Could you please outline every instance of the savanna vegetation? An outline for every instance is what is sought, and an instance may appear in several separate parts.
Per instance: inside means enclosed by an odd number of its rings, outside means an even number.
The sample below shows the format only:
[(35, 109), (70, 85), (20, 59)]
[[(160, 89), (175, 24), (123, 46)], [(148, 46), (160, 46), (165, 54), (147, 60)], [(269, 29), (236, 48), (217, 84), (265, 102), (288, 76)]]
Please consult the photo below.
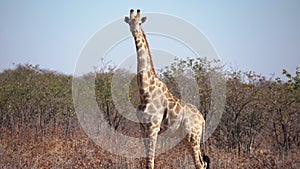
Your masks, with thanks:
[[(214, 86), (225, 82), (226, 89), (224, 95), (219, 97), (226, 98), (222, 118), (217, 128), (209, 139), (203, 145), (205, 153), (211, 157), (211, 168), (290, 168), (295, 169), (300, 168), (300, 71), (298, 67), (294, 72), (282, 71), (282, 77), (266, 77), (252, 71), (225, 71), (222, 66), (212, 66), (219, 61), (209, 61), (204, 58), (177, 60), (168, 67), (160, 71), (160, 75), (169, 87), (173, 94), (194, 103), (207, 119), (211, 110), (212, 90), (211, 77), (217, 73), (221, 79), (215, 81)], [(72, 76), (42, 69), (38, 66), (28, 65), (18, 65), (13, 69), (7, 69), (0, 73), (0, 168), (142, 168), (145, 164), (145, 159), (124, 157), (109, 153), (92, 141), (83, 130), (76, 115), (72, 95)], [(109, 125), (117, 132), (134, 137), (139, 137), (139, 125), (125, 118), (120, 114), (120, 110), (115, 106), (111, 93), (112, 80), (116, 72), (124, 78), (131, 78), (128, 97), (134, 107), (139, 103), (136, 79), (131, 73), (108, 66), (84, 76), (95, 76), (95, 92), (98, 106)], [(157, 168), (193, 168), (192, 159), (182, 145), (178, 144), (177, 146), (166, 152), (159, 155), (155, 161)], [(195, 92), (186, 90), (183, 96), (179, 89), (184, 83), (180, 84), (176, 80), (178, 73), (187, 73), (197, 82), (196, 91), (198, 99), (193, 99)], [(127, 111), (126, 107), (121, 111)]]

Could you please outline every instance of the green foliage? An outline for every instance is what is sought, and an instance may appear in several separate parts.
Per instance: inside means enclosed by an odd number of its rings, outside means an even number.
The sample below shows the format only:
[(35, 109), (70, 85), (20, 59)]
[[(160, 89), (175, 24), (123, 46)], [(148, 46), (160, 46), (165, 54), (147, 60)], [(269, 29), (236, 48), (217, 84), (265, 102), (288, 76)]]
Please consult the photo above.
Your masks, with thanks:
[[(279, 78), (269, 79), (252, 71), (224, 71), (222, 66), (218, 60), (208, 60), (204, 58), (186, 59), (176, 59), (170, 66), (163, 69), (161, 77), (174, 95), (196, 105), (206, 118), (214, 111), (224, 111), (222, 119), (212, 137), (208, 140), (208, 144), (217, 147), (219, 151), (228, 151), (237, 150), (238, 154), (245, 153), (256, 159), (257, 152), (263, 151), (262, 142), (266, 141), (274, 154), (282, 154), (288, 157), (288, 152), (294, 149), (299, 149), (300, 99), (300, 72), (298, 67), (294, 75), (283, 69), (284, 79)], [(51, 132), (58, 130), (64, 135), (71, 134), (78, 125), (73, 103), (71, 83), (73, 77), (51, 71), (41, 69), (37, 66), (31, 65), (17, 65), (15, 69), (6, 70), (0, 73), (0, 128), (0, 139), (3, 130), (8, 130), (12, 133), (29, 130), (35, 133), (42, 133), (44, 137)], [(95, 89), (79, 92), (84, 95), (90, 95), (94, 91), (99, 108), (110, 125), (116, 130), (123, 132), (122, 130), (134, 130), (128, 120), (122, 116), (127, 113), (136, 113), (126, 105), (120, 109), (116, 105), (114, 97), (122, 101), (128, 101), (135, 107), (140, 103), (135, 74), (121, 70), (117, 70), (105, 65), (101, 70), (80, 77), (81, 85), (85, 86), (88, 78), (95, 77)], [(212, 105), (223, 100), (217, 100), (226, 96), (225, 110), (211, 110)], [(222, 86), (225, 80), (226, 88), (224, 93), (220, 92), (215, 97), (212, 93), (215, 86)], [(113, 88), (118, 90), (112, 95)], [(193, 87), (192, 81), (198, 85)], [(183, 87), (185, 92), (180, 91)]]
[(6, 70), (0, 74), (0, 94), (1, 92), (0, 99), (1, 106), (0, 113), (0, 119), (2, 127), (7, 127), (17, 130), (19, 126), (27, 128), (34, 128), (38, 131), (45, 129), (47, 125), (55, 123), (55, 126), (62, 124), (66, 125), (66, 121), (65, 117), (69, 117), (74, 116), (74, 113), (71, 96), (71, 83), (72, 77), (45, 70), (41, 70), (38, 66), (26, 65), (18, 65), (15, 70)]
[[(219, 146), (228, 150), (237, 149), (238, 155), (242, 152), (246, 152), (250, 154), (261, 148), (258, 143), (258, 137), (263, 137), (271, 140), (275, 150), (280, 153), (287, 152), (293, 148), (299, 146), (299, 135), (296, 134), (300, 132), (298, 126), (299, 122), (300, 98), (299, 86), (300, 82), (300, 73), (298, 67), (294, 76), (284, 69), (282, 74), (286, 76), (287, 80), (282, 80), (278, 78), (268, 80), (263, 76), (252, 71), (243, 72), (241, 71), (223, 71), (218, 61), (209, 61), (205, 58), (187, 59), (186, 60), (178, 59), (163, 71), (163, 78), (166, 82), (171, 90), (176, 96), (180, 97), (178, 84), (176, 82), (178, 74), (190, 74), (198, 83), (197, 90), (200, 96), (200, 103), (194, 103), (203, 114), (206, 117), (210, 110), (211, 106), (212, 93), (210, 77), (213, 72), (217, 72), (223, 75), (226, 79), (226, 104), (222, 119), (217, 129), (214, 134), (214, 139), (220, 141)], [(193, 97), (195, 93), (191, 92), (187, 94)], [(218, 81), (217, 85), (222, 84)]]

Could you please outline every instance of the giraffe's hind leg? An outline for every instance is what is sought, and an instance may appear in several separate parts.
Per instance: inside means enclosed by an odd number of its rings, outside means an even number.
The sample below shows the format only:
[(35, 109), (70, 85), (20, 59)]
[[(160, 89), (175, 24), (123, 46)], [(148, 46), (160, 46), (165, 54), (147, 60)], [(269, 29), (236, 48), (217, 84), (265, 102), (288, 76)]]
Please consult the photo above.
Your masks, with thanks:
[(200, 149), (200, 135), (198, 134), (188, 133), (186, 138), (183, 141), (184, 144), (188, 150), (191, 155), (193, 159), (194, 164), (196, 168), (197, 169), (205, 169), (205, 167), (203, 161), (202, 155)]

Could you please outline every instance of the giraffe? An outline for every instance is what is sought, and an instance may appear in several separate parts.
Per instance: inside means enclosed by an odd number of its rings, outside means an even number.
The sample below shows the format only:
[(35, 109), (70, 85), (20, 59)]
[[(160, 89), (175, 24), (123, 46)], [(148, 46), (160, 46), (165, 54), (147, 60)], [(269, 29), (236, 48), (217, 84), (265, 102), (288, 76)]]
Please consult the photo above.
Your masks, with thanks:
[(141, 13), (138, 8), (137, 13), (138, 14), (134, 15), (134, 10), (131, 8), (129, 17), (125, 17), (124, 21), (129, 25), (136, 46), (137, 58), (137, 80), (140, 97), (140, 104), (137, 109), (137, 116), (140, 121), (140, 125), (145, 138), (146, 158), (146, 168), (154, 169), (155, 149), (158, 135), (167, 131), (172, 134), (177, 133), (184, 137), (183, 142), (186, 147), (192, 156), (194, 164), (197, 169), (202, 169), (206, 168), (207, 164), (203, 159), (200, 148), (200, 141), (205, 122), (202, 115), (194, 105), (185, 102), (172, 95), (166, 85), (158, 75), (155, 70), (152, 59), (149, 46), (144, 32), (141, 26), (146, 20), (146, 17), (141, 17)]

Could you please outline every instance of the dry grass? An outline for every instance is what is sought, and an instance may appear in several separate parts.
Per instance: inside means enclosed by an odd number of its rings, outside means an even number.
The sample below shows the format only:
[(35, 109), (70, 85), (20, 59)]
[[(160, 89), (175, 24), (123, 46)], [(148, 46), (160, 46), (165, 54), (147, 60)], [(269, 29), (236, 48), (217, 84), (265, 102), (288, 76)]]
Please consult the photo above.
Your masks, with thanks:
[[(79, 127), (74, 134), (67, 136), (62, 136), (59, 131), (44, 135), (29, 130), (20, 132), (15, 132), (13, 133), (7, 130), (1, 129), (0, 152), (0, 168), (104, 168), (110, 168), (114, 169), (121, 168), (145, 168), (145, 159), (127, 158), (111, 154), (103, 150), (87, 137)], [(207, 151), (211, 159), (211, 168), (222, 168), (226, 169), (237, 168), (268, 168), (268, 164), (272, 168), (291, 168), (295, 169), (300, 168), (300, 162), (296, 152), (291, 152), (290, 158), (286, 159), (282, 159), (266, 150), (257, 151), (254, 156), (243, 154), (237, 155), (236, 150), (228, 151), (220, 150), (214, 145), (210, 145)], [(179, 144), (171, 150), (162, 154), (157, 157), (155, 162), (156, 168), (194, 168), (191, 157), (190, 156), (181, 144)]]

